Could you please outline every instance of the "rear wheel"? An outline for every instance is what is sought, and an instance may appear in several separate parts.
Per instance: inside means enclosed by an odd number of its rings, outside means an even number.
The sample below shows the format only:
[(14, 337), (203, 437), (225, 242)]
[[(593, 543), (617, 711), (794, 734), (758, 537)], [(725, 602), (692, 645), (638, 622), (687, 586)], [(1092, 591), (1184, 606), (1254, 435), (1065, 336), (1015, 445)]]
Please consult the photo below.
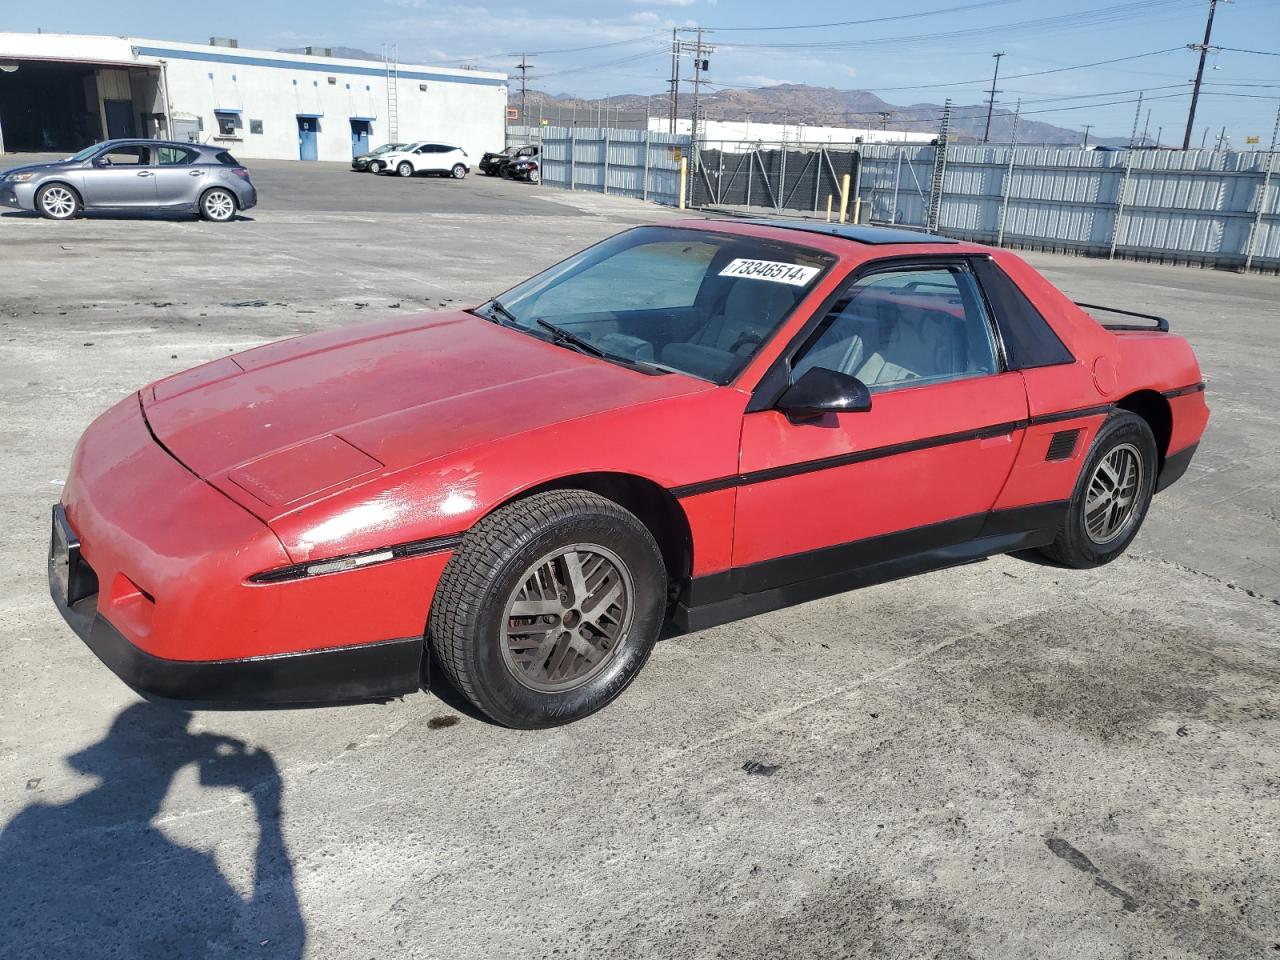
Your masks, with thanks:
[(75, 190), (62, 184), (51, 184), (42, 188), (36, 196), (36, 207), (41, 215), (51, 220), (67, 220), (75, 218), (80, 212), (82, 208), (81, 200)]
[(1158, 455), (1153, 433), (1144, 419), (1128, 411), (1120, 411), (1110, 417), (1099, 431), (1082, 469), (1065, 517), (1053, 543), (1040, 551), (1055, 561), (1079, 569), (1095, 567), (1109, 562), (1122, 554), (1137, 534), (1148, 510), (1154, 491), (1158, 466)]
[(451, 170), (451, 176), (455, 179), (463, 179), (466, 175), (466, 168), (463, 164), (459, 163), (453, 166)]
[(236, 214), (237, 204), (235, 196), (228, 189), (217, 187), (207, 191), (202, 195), (199, 206), (200, 216), (207, 221), (216, 222), (226, 222), (232, 220)]
[(636, 517), (612, 501), (584, 491), (568, 490), (537, 494), (496, 511), (470, 530), (446, 567), (431, 610), (428, 633), (437, 658), (458, 690), (492, 719), (509, 727), (538, 728), (568, 723), (602, 708), (624, 690), (646, 662), (664, 619), (668, 582), (661, 554), (650, 532)]
[(414, 169), (411, 163), (407, 161), (402, 161), (397, 165), (396, 172), (401, 177), (411, 177), (414, 173)]

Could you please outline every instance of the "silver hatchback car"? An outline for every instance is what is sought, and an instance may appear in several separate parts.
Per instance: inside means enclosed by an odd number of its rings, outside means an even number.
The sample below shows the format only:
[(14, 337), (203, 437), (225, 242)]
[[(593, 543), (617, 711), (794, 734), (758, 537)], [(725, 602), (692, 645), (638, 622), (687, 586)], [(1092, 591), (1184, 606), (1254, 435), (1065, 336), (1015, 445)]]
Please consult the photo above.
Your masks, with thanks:
[(52, 220), (70, 220), (84, 211), (170, 210), (194, 212), (209, 221), (226, 222), (257, 203), (257, 193), (247, 170), (225, 149), (198, 144), (153, 140), (124, 139), (100, 142), (62, 160), (13, 168), (0, 174), (0, 205), (35, 211)]

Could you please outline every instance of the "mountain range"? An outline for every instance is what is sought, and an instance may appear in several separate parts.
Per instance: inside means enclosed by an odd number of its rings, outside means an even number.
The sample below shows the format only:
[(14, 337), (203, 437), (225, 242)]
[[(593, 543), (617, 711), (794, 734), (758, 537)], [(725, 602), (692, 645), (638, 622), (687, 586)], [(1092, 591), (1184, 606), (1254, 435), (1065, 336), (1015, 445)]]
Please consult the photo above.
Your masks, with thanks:
[[(705, 117), (714, 120), (747, 120), (794, 125), (877, 127), (913, 132), (937, 132), (944, 105), (928, 102), (905, 105), (893, 105), (871, 92), (794, 84), (785, 84), (751, 89), (720, 89), (702, 96)], [(669, 116), (669, 105), (667, 92), (651, 95), (628, 94), (592, 99), (528, 90), (526, 111), (532, 121), (541, 106), (544, 117), (564, 116), (566, 111), (619, 111), (624, 118), (649, 111), (654, 115)], [(1032, 144), (1081, 144), (1083, 137), (1082, 131), (1021, 117), (1017, 126), (1018, 142)], [(988, 105), (980, 104), (952, 104), (952, 140), (974, 143), (983, 137)], [(1014, 111), (997, 105), (992, 114), (989, 141), (1009, 143), (1013, 132)], [(690, 117), (693, 97), (682, 91), (679, 116)], [(1128, 143), (1128, 138), (1090, 137), (1090, 143), (1118, 145)], [(516, 105), (519, 100), (518, 82), (510, 83), (509, 103)]]

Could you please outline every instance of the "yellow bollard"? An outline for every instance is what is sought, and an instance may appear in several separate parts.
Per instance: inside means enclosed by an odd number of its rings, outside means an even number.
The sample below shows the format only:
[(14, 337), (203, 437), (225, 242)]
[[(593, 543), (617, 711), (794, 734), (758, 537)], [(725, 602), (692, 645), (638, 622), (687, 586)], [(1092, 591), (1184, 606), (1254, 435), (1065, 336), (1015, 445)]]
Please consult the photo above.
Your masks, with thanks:
[(830, 223), (832, 219), (833, 201), (833, 196), (828, 193), (827, 201), (826, 222)]
[(854, 209), (853, 222), (856, 224), (861, 223), (861, 211), (862, 201), (860, 197), (856, 197), (854, 204)]
[(839, 223), (844, 224), (847, 220), (847, 215), (850, 185), (850, 174), (844, 174), (841, 179), (841, 196), (839, 214)]
[(682, 156), (679, 162), (679, 194), (678, 209), (682, 210), (686, 210), (687, 170), (687, 159)]

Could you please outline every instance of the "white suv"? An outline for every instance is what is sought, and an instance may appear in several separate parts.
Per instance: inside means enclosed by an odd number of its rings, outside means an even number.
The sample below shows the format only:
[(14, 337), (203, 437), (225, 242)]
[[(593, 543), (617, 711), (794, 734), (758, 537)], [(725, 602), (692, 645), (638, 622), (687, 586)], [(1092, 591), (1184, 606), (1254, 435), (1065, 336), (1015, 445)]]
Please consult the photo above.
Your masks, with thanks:
[(396, 174), (405, 177), (426, 173), (451, 176), (456, 179), (462, 179), (469, 171), (468, 155), (458, 147), (438, 143), (416, 142), (380, 157), (380, 172)]

